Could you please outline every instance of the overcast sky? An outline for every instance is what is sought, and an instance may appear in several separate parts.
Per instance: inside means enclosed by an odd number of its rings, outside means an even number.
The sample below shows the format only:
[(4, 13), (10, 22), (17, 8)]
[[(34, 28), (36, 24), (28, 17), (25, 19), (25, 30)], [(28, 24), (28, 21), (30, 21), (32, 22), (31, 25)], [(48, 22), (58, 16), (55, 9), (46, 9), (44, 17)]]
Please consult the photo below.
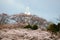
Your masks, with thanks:
[(55, 17), (56, 19), (60, 14), (60, 0), (0, 0), (0, 13), (1, 13), (14, 14), (24, 12), (26, 11), (26, 7), (29, 7), (30, 9), (31, 14), (33, 14), (46, 19), (49, 21), (55, 21)]

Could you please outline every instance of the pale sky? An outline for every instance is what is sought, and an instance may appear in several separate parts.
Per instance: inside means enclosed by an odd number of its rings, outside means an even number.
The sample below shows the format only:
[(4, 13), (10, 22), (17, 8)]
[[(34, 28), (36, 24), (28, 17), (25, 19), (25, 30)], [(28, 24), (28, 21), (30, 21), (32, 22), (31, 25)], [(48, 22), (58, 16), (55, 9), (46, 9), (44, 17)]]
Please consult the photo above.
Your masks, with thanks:
[(56, 19), (54, 18), (57, 18), (60, 14), (60, 0), (0, 0), (0, 13), (15, 14), (19, 13), (24, 12), (26, 11), (26, 7), (29, 7), (30, 9), (31, 14), (33, 14), (43, 18), (49, 21), (55, 21)]

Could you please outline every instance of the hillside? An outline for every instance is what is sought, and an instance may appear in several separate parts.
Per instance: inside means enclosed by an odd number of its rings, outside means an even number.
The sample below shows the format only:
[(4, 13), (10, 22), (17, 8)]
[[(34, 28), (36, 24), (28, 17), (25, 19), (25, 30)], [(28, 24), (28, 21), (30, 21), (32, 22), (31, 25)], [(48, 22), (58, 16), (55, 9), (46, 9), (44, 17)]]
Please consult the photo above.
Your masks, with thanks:
[[(5, 28), (6, 27), (6, 28), (13, 28), (16, 27), (16, 26), (19, 27), (20, 26), (21, 27), (21, 26), (24, 26), (30, 24), (30, 25), (33, 25), (35, 24), (38, 25), (39, 29), (42, 26), (44, 27), (47, 26), (47, 24), (48, 23), (47, 20), (44, 19), (35, 15), (27, 15), (28, 14), (20, 13), (20, 14), (9, 15), (4, 13), (0, 14), (0, 23), (1, 25), (0, 26), (2, 26), (2, 28)], [(5, 24), (3, 25), (3, 24)], [(4, 26), (6, 26), (4, 27)], [(8, 26), (9, 25), (9, 26)], [(1, 28), (1, 27), (0, 28)]]
[[(47, 20), (44, 19), (37, 16), (36, 15), (27, 15), (23, 13), (22, 14), (20, 13), (20, 14), (15, 14), (15, 15), (0, 14), (0, 40), (60, 40), (60, 37), (58, 36), (59, 34), (58, 35), (53, 35), (50, 32), (46, 30), (46, 27), (48, 23)], [(28, 24), (31, 25), (31, 27), (33, 27), (32, 25), (37, 24), (37, 26), (38, 28), (34, 30), (30, 28), (24, 28), (25, 26), (28, 25)], [(8, 20), (8, 21), (7, 20)], [(12, 21), (13, 20), (13, 21)], [(34, 27), (35, 27), (35, 26)]]

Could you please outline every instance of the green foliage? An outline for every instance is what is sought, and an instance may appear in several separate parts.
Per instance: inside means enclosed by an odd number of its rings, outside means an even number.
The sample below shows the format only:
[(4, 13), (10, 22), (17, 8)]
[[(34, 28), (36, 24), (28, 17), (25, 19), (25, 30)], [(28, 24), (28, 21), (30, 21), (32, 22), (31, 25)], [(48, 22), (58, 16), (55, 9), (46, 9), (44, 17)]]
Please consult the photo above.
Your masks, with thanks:
[(50, 24), (47, 29), (47, 30), (52, 32), (53, 33), (57, 33), (59, 30), (56, 24)]
[(31, 28), (32, 27), (29, 23), (28, 25), (23, 28)]
[(36, 24), (34, 25), (33, 26), (31, 29), (34, 30), (38, 29), (38, 26)]
[(60, 32), (60, 24), (59, 22), (57, 26), (59, 30)]
[(53, 33), (57, 34), (57, 32), (60, 32), (60, 23), (57, 24), (57, 25), (53, 23), (51, 24), (47, 27), (47, 31), (49, 31)]
[(33, 26), (29, 24), (23, 28), (29, 28), (33, 30), (34, 30), (38, 29), (38, 26), (37, 25), (33, 25)]
[(60, 27), (60, 23), (58, 23), (59, 28)]

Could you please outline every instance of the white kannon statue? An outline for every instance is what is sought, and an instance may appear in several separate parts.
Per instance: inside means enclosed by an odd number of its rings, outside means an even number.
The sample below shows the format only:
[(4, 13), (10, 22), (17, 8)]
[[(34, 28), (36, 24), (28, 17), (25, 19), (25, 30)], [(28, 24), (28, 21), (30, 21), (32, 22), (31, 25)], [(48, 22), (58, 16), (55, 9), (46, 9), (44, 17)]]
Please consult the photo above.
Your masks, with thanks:
[(26, 15), (30, 15), (30, 8), (28, 7), (26, 7), (25, 15), (26, 13)]

